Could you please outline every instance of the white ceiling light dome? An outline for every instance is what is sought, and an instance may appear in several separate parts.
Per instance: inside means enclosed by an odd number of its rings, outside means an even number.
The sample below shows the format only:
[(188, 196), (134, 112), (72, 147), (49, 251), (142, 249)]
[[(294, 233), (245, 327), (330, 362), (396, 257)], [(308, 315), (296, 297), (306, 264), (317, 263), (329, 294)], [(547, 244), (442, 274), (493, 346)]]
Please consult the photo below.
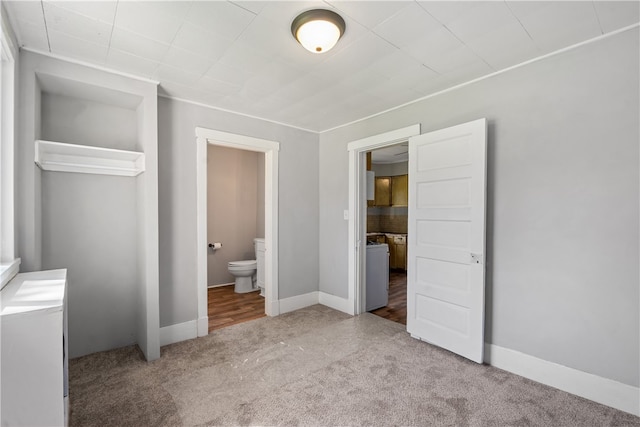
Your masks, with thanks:
[(344, 19), (339, 15), (333, 11), (322, 9), (315, 9), (304, 12), (296, 17), (292, 23), (291, 30), (293, 35), (300, 44), (306, 49), (314, 53), (323, 53), (333, 48), (344, 33), (346, 27)]

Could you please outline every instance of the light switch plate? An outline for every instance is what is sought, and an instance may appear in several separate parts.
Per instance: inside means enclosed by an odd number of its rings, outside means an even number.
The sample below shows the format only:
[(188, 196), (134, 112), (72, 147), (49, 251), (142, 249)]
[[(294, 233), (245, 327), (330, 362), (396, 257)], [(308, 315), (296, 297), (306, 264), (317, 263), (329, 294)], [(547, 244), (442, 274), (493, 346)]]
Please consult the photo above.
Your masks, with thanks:
[(349, 212), (348, 210), (344, 210), (343, 213), (343, 218), (344, 220), (348, 220), (349, 218)]

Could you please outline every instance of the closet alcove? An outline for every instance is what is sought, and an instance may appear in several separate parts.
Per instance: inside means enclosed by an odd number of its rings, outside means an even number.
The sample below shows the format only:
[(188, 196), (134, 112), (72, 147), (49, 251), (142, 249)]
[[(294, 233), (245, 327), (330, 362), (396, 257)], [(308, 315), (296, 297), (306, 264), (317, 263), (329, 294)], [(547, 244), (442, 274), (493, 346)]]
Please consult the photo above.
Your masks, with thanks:
[(32, 233), (35, 244), (30, 268), (40, 270), (67, 269), (68, 293), (67, 297), (69, 353), (71, 358), (137, 343), (148, 361), (159, 358), (157, 149), (157, 88), (154, 83), (141, 81), (76, 64), (65, 64), (53, 58), (34, 55), (27, 62), (27, 68), (33, 64), (33, 132), (31, 142), (33, 168), (34, 220)]

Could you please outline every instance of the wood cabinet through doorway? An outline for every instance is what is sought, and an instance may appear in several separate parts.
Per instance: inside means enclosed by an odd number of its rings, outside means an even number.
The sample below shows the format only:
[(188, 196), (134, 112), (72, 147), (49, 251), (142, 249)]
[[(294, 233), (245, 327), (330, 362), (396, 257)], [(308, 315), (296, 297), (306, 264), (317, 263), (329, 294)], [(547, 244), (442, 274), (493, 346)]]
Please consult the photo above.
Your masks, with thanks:
[(383, 207), (392, 206), (397, 206), (404, 207), (408, 206), (408, 175), (391, 176), (381, 176), (375, 178), (375, 193), (373, 203), (369, 203), (369, 206)]
[(408, 206), (408, 175), (391, 176), (391, 206)]
[(389, 247), (389, 254), (390, 258), (389, 267), (392, 269), (401, 269), (406, 270), (407, 255), (406, 252), (406, 235), (387, 234), (387, 243)]
[(375, 195), (374, 206), (391, 206), (391, 177), (375, 177)]

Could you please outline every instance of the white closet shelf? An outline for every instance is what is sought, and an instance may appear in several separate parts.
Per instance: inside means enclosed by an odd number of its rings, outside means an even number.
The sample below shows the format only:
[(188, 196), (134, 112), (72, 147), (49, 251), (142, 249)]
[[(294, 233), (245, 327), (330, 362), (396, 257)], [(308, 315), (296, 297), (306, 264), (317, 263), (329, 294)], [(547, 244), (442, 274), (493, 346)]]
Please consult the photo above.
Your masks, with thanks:
[(50, 171), (69, 172), (124, 176), (137, 176), (145, 170), (145, 153), (74, 144), (37, 140), (35, 140), (35, 163), (43, 170)]

